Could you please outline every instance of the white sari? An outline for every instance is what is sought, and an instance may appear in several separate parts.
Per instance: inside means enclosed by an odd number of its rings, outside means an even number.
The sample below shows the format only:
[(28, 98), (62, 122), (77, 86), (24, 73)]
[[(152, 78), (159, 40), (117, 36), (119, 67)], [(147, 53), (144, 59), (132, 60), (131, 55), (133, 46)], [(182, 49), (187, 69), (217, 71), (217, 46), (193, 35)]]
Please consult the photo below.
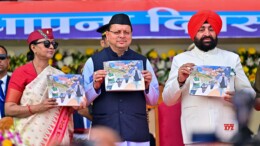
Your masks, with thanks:
[[(67, 107), (56, 107), (58, 108), (53, 108), (41, 113), (37, 113), (30, 116), (26, 118), (14, 118), (14, 125), (16, 130), (19, 131), (23, 142), (25, 145), (34, 146), (62, 145), (69, 145), (71, 138), (73, 129), (72, 120), (72, 116), (70, 115)], [(44, 99), (48, 98), (47, 81), (47, 75), (52, 74), (64, 74), (64, 73), (50, 66), (48, 66), (31, 82), (26, 86), (20, 101), (21, 106), (34, 105), (41, 103)]]

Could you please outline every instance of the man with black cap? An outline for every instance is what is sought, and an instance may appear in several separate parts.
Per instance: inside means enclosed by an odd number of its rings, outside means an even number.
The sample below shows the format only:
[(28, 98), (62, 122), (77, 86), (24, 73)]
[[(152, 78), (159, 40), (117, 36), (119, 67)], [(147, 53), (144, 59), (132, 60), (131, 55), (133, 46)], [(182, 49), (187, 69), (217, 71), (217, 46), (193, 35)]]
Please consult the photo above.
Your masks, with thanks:
[(107, 25), (104, 25), (97, 29), (97, 32), (101, 33), (101, 37), (100, 44), (102, 48), (106, 48), (109, 47), (109, 44), (106, 37), (106, 32), (109, 26), (109, 24), (105, 24)]
[[(83, 73), (84, 77), (86, 96), (88, 98), (89, 104), (93, 101), (93, 126), (101, 125), (109, 127), (115, 130), (121, 136), (121, 142), (119, 142), (119, 146), (149, 146), (149, 133), (146, 110), (146, 104), (151, 105), (156, 105), (159, 96), (158, 83), (152, 67), (148, 59), (129, 48), (132, 40), (132, 26), (129, 17), (125, 14), (116, 14), (110, 19), (109, 26), (106, 32), (106, 36), (110, 46), (95, 54), (90, 58), (87, 61), (84, 67)], [(105, 89), (104, 79), (107, 73), (104, 69), (103, 64), (104, 61), (109, 61), (112, 60), (142, 60), (144, 69), (142, 73), (145, 83), (145, 91), (141, 91), (107, 92)]]
[[(210, 144), (211, 145), (217, 145), (224, 146), (231, 145), (230, 142), (231, 138), (237, 133), (239, 129), (234, 106), (232, 102), (235, 91), (245, 90), (250, 93), (255, 94), (253, 89), (249, 81), (244, 72), (238, 55), (232, 52), (221, 49), (217, 47), (218, 37), (217, 37), (220, 32), (222, 25), (222, 21), (219, 15), (213, 11), (205, 10), (194, 14), (188, 23), (188, 32), (195, 45), (195, 48), (175, 56), (172, 63), (170, 74), (162, 94), (164, 102), (168, 105), (173, 105), (181, 101), (182, 107), (181, 112), (181, 123), (183, 140), (185, 145), (198, 145), (202, 146)], [(202, 65), (219, 66), (230, 66), (234, 71), (230, 79), (230, 85), (229, 90), (225, 92), (222, 96), (215, 97), (203, 96), (196, 96), (189, 94), (189, 90), (190, 82), (192, 78), (188, 76), (190, 75), (195, 65), (202, 66)], [(202, 141), (193, 141), (192, 139), (204, 135)], [(205, 143), (206, 141), (210, 143)]]

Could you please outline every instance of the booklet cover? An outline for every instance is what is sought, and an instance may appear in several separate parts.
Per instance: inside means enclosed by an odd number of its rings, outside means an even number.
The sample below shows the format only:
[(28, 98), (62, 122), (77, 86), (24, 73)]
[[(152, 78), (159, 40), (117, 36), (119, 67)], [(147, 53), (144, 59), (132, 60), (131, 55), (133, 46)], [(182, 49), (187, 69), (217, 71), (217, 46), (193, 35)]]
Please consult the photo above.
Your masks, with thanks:
[(210, 96), (216, 96), (218, 97), (223, 96), (226, 90), (229, 89), (230, 85), (231, 71), (231, 67), (225, 66), (194, 66), (193, 70), (190, 76), (190, 85), (189, 92), (191, 95)]
[(143, 69), (143, 61), (141, 60), (119, 60), (117, 61), (108, 61), (103, 63), (104, 67), (104, 71), (105, 69), (107, 72), (107, 74), (105, 78), (105, 87), (106, 91), (132, 91), (145, 90), (145, 89), (144, 79), (141, 72)]
[(78, 74), (58, 74), (54, 75), (48, 75), (47, 79), (48, 85), (48, 94), (49, 98), (56, 98), (56, 102), (57, 102), (59, 106), (80, 106), (81, 101), (85, 98), (85, 94), (84, 90), (83, 81), (82, 75)]

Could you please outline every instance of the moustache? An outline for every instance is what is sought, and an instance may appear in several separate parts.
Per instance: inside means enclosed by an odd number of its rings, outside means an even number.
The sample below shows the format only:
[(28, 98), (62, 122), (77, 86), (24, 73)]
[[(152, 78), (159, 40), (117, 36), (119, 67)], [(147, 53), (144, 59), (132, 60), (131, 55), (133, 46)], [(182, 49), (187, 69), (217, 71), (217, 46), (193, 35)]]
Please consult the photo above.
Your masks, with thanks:
[(209, 36), (204, 36), (206, 37), (202, 37), (201, 40), (207, 39), (214, 40), (213, 37)]
[(208, 39), (209, 38), (212, 42), (214, 40), (213, 37), (209, 36), (205, 36), (201, 38), (202, 42), (204, 39)]

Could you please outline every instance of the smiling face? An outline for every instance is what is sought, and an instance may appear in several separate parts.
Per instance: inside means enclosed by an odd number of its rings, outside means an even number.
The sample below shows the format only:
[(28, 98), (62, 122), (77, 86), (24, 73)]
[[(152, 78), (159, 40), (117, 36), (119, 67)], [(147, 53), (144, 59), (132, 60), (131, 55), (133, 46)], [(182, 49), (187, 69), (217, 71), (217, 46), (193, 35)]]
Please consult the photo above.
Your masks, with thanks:
[[(51, 43), (49, 47), (46, 47), (43, 42), (46, 40), (46, 39), (39, 39), (36, 44), (32, 44), (32, 47), (31, 48), (34, 53), (35, 57), (38, 57), (40, 59), (45, 59), (47, 60), (52, 58), (55, 53), (56, 50), (54, 49), (54, 45)], [(51, 42), (55, 41), (53, 39), (47, 39), (47, 40)]]
[(111, 25), (109, 30), (107, 31), (106, 36), (107, 34), (107, 39), (112, 50), (118, 54), (121, 55), (127, 50), (131, 43), (132, 39), (132, 34), (131, 27), (128, 25), (116, 24), (112, 24), (114, 25)]
[(205, 52), (206, 52), (215, 48), (218, 42), (218, 39), (216, 33), (212, 27), (209, 23), (204, 23), (200, 28), (197, 33), (194, 40), (195, 45), (201, 50)]

